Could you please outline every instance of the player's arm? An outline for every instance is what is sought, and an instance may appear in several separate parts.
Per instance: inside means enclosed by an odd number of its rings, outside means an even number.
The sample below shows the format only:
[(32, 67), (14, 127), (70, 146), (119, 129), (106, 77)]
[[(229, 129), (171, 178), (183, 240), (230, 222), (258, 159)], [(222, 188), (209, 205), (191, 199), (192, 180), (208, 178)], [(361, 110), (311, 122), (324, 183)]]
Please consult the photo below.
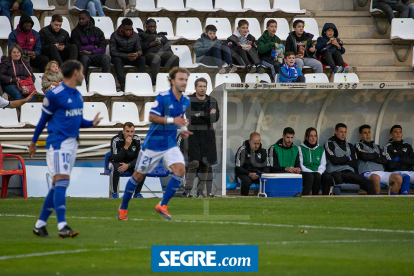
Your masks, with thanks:
[(398, 156), (393, 152), (393, 148), (392, 144), (389, 144), (384, 147), (383, 153), (387, 160), (387, 165), (388, 171), (392, 171), (399, 170), (399, 169), (401, 166), (401, 164), (397, 161), (393, 160), (396, 159), (398, 159)]
[(19, 100), (10, 101), (8, 106), (5, 108), (16, 108), (20, 107), (24, 104), (30, 101), (32, 98), (36, 93), (37, 92), (34, 92), (32, 93), (27, 97), (23, 99)]
[(361, 147), (360, 142), (359, 142), (355, 144), (355, 146), (357, 157), (359, 160), (366, 161), (370, 161), (375, 162), (374, 160), (380, 157), (380, 155), (376, 153), (368, 153), (364, 151), (363, 150)]
[(152, 122), (159, 124), (172, 124), (176, 125), (180, 127), (186, 126), (188, 125), (188, 121), (182, 115), (178, 117), (173, 118), (171, 117), (164, 117), (157, 115), (153, 113), (150, 113), (149, 119), (151, 123)]
[(327, 141), (324, 146), (326, 153), (326, 158), (334, 165), (346, 165), (349, 160), (347, 156), (337, 157), (334, 152), (335, 150), (335, 146), (332, 141)]
[(89, 128), (93, 126), (96, 126), (103, 118), (104, 117), (99, 117), (100, 112), (98, 112), (94, 119), (95, 120), (90, 121), (83, 118), (82, 119), (80, 127), (83, 128)]

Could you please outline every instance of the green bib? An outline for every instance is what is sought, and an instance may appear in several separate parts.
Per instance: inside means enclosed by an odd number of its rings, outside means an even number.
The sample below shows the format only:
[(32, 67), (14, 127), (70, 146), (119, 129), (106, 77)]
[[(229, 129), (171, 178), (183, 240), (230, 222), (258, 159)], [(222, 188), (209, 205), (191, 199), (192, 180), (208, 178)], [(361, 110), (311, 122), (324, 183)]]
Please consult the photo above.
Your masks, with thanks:
[(283, 148), (276, 144), (273, 145), (273, 146), (276, 152), (279, 164), (279, 166), (284, 167), (294, 167), (297, 155), (298, 155), (298, 147), (294, 146), (288, 149)]
[(318, 146), (315, 150), (311, 150), (301, 145), (301, 148), (303, 160), (303, 164), (304, 166), (312, 171), (318, 171), (318, 167), (320, 166), (324, 149), (322, 146)]

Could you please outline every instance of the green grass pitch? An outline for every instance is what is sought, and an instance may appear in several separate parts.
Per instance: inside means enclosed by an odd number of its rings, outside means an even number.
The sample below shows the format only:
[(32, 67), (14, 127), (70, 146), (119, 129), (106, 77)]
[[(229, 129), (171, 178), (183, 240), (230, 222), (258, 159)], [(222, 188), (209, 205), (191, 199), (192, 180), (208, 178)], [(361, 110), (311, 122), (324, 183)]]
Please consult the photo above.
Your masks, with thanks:
[[(49, 218), (48, 229), (51, 239), (42, 239), (32, 235), (32, 229), (41, 210), (43, 199), (0, 199), (0, 275), (162, 275), (151, 271), (151, 245), (182, 245), (243, 244), (259, 246), (259, 272), (250, 274), (264, 275), (414, 275), (414, 200), (408, 197), (368, 197), (326, 198), (222, 198), (202, 199), (172, 198), (169, 210), (173, 221), (164, 221), (154, 208), (159, 199), (132, 199), (129, 206), (128, 221), (117, 221), (117, 210), (122, 199), (89, 199), (67, 198), (67, 225), (80, 232), (77, 238), (57, 239), (56, 217)], [(194, 275), (202, 273), (170, 273), (168, 275)], [(240, 275), (240, 273), (220, 273), (224, 275)]]

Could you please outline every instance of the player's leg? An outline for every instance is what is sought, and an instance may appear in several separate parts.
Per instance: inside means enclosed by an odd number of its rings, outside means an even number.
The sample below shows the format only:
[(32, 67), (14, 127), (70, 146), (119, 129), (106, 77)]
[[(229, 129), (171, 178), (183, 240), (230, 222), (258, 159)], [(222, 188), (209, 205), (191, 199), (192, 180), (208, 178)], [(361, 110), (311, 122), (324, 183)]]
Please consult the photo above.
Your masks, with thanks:
[(368, 179), (373, 183), (376, 194), (379, 195), (381, 190), (380, 183), (380, 176), (378, 174), (372, 173), (369, 177)]
[(399, 191), (401, 188), (403, 180), (403, 177), (400, 175), (395, 173), (391, 173), (389, 176), (388, 182), (391, 187), (391, 195), (398, 195)]
[(408, 195), (409, 193), (410, 182), (414, 184), (414, 173), (409, 171), (394, 171), (393, 173), (401, 175), (402, 179), (401, 190), (401, 194), (404, 195)]

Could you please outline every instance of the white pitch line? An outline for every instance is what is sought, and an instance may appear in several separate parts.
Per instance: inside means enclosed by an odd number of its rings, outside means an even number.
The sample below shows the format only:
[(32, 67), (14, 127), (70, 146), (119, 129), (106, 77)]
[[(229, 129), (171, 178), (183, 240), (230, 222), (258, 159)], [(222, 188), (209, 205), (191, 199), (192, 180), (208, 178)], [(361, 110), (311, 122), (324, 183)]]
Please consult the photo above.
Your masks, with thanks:
[(265, 244), (274, 245), (295, 244), (315, 244), (322, 243), (320, 244), (331, 243), (368, 243), (389, 242), (414, 242), (414, 240), (398, 239), (385, 240), (383, 239), (378, 239), (374, 240), (332, 240), (312, 241), (290, 241), (272, 242), (268, 242)]

